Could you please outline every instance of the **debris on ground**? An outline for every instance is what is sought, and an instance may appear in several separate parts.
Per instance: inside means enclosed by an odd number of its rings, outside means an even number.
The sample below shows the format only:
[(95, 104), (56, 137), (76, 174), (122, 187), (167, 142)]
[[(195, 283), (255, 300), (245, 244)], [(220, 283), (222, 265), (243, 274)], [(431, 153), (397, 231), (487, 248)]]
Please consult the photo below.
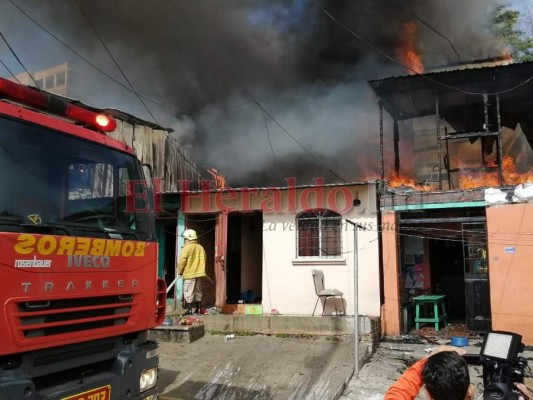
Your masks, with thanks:
[(211, 307), (204, 311), (206, 312), (201, 314), (212, 315), (217, 315), (221, 314), (221, 309), (217, 307)]
[(202, 325), (204, 324), (202, 320), (200, 318), (192, 316), (181, 317), (178, 323), (180, 325), (192, 326), (193, 325)]

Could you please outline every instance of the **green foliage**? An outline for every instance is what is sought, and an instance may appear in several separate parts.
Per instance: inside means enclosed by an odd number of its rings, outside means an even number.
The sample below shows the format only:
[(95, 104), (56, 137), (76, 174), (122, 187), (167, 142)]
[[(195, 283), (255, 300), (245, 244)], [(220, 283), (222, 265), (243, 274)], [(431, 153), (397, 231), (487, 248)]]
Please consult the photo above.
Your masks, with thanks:
[(492, 29), (496, 36), (501, 38), (509, 47), (512, 55), (515, 62), (529, 61), (533, 61), (533, 38), (526, 36), (524, 32), (516, 28), (516, 26), (520, 17), (520, 12), (516, 10), (510, 9), (508, 5), (500, 5), (495, 10), (492, 19)]
[(314, 339), (315, 336), (310, 334), (294, 334), (280, 333), (276, 333), (274, 336), (278, 338), (284, 338), (303, 339)]

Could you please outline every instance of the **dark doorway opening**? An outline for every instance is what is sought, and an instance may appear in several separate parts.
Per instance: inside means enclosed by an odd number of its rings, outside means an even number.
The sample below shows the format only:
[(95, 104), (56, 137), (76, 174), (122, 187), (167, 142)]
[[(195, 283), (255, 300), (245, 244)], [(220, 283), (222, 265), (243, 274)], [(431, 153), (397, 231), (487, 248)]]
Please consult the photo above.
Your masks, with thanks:
[(430, 265), (432, 286), (434, 294), (443, 294), (447, 296), (447, 312), (449, 321), (459, 320), (464, 322), (465, 318), (465, 287), (463, 249), (460, 235), (458, 238), (451, 238), (447, 240), (429, 240)]
[(237, 212), (229, 214), (228, 219), (228, 230), (226, 275), (227, 283), (227, 304), (233, 304), (238, 303), (240, 299), (243, 303), (260, 303), (262, 295), (262, 258), (263, 246), (262, 239), (263, 219), (262, 212)]

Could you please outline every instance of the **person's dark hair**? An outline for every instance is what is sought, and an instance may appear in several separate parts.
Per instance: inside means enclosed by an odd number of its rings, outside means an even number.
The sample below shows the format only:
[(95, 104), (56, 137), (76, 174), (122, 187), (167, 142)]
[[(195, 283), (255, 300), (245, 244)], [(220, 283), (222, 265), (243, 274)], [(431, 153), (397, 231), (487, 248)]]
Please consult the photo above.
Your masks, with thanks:
[(422, 374), (423, 380), (429, 393), (434, 400), (464, 400), (470, 383), (470, 378), (466, 361), (454, 351), (440, 352), (429, 357), (423, 370)]

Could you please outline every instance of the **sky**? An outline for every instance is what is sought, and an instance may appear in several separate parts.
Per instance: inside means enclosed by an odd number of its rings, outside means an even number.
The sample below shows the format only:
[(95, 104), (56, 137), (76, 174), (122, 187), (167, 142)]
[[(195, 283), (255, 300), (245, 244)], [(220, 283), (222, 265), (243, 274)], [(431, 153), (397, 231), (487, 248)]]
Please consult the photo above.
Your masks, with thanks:
[[(357, 181), (377, 176), (378, 145), (379, 123), (375, 96), (367, 85), (367, 80), (407, 74), (408, 70), (377, 53), (375, 47), (397, 59), (396, 50), (405, 38), (405, 25), (416, 15), (452, 41), (465, 60), (501, 55), (502, 45), (488, 30), (490, 10), (499, 0), (408, 0), (316, 0), (337, 21), (333, 21), (311, 0), (172, 0), (114, 0), (80, 0), (67, 2), (63, 0), (4, 0), (0, 6), (0, 23), (3, 35), (26, 68), (32, 71), (67, 62), (84, 78), (77, 90), (82, 101), (100, 108), (116, 108), (172, 129), (182, 145), (190, 151), (201, 167), (216, 167), (235, 185), (284, 184), (284, 178), (295, 176), (303, 183), (311, 183), (313, 178), (324, 177), (326, 182)], [(427, 66), (456, 62), (457, 58), (447, 41), (419, 23), (415, 43)], [(24, 69), (0, 39), (0, 59), (12, 73), (20, 73)], [(514, 4), (528, 13), (531, 0), (514, 0)], [(0, 64), (0, 76), (10, 76), (10, 72)], [(144, 104), (134, 92), (140, 93), (145, 99)], [(98, 38), (103, 40), (112, 57)]]

